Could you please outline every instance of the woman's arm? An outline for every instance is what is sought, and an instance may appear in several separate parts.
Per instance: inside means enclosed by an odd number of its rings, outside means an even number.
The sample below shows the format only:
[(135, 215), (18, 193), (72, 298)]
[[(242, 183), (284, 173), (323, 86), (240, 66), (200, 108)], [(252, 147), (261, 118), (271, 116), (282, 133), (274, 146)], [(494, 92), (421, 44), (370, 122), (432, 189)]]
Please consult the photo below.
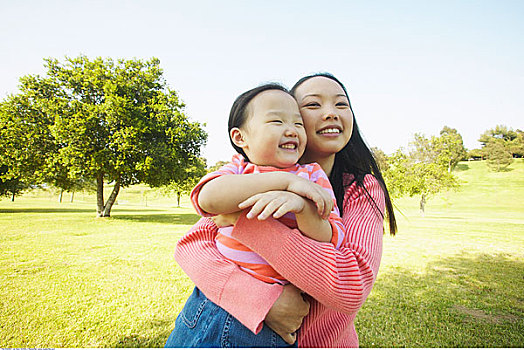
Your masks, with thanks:
[(202, 218), (193, 227), (177, 244), (175, 252), (175, 259), (184, 271), (207, 298), (227, 311), (254, 333), (258, 333), (262, 327), (264, 319), (282, 292), (282, 286), (277, 284), (268, 284), (257, 279), (242, 270), (234, 263), (224, 258), (216, 248), (215, 239), (218, 227), (208, 218)]
[[(283, 276), (293, 284), (326, 306), (348, 313), (354, 312), (360, 308), (370, 292), (377, 275), (382, 252), (383, 219), (375, 210), (363, 190), (354, 184), (347, 190), (343, 212), (343, 221), (346, 228), (346, 235), (342, 245), (337, 251), (332, 244), (317, 242), (301, 235), (299, 231), (291, 229), (273, 219), (262, 221), (246, 219), (244, 215), (240, 217), (233, 231), (233, 237), (259, 254), (267, 261)], [(365, 187), (382, 212), (384, 212), (384, 194), (377, 180), (369, 174), (364, 181)]]

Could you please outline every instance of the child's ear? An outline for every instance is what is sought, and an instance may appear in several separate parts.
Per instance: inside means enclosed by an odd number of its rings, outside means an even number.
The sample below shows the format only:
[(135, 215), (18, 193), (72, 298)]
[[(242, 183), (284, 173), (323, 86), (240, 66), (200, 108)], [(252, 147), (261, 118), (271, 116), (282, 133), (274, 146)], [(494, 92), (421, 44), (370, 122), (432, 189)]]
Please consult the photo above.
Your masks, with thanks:
[(235, 127), (230, 130), (230, 137), (233, 143), (237, 146), (241, 148), (245, 147), (246, 146), (246, 142), (243, 135), (241, 130), (240, 129)]

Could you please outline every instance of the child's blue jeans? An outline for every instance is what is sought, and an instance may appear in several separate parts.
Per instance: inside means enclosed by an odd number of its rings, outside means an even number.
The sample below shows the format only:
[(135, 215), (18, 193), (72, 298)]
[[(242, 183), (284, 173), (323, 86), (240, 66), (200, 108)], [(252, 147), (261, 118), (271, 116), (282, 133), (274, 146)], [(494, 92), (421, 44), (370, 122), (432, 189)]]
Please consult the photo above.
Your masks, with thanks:
[(297, 347), (296, 343), (292, 345), (287, 344), (280, 336), (264, 324), (262, 330), (256, 335), (238, 321), (230, 314), (209, 300), (199, 289), (195, 288), (176, 320), (175, 324), (175, 328), (170, 335), (165, 345), (166, 348), (204, 347), (204, 348), (227, 347)]

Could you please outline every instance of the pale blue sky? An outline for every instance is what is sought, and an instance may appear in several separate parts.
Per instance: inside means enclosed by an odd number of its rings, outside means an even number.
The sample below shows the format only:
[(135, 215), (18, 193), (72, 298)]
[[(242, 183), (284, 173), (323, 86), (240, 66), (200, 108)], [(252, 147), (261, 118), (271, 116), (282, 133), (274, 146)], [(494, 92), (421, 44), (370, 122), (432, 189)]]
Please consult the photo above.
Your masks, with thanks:
[(263, 82), (277, 81), (291, 87), (302, 75), (326, 70), (336, 75), (348, 88), (359, 125), (369, 145), (378, 147), (389, 153), (407, 144), (415, 132), (436, 136), (445, 124), (459, 130), (468, 148), (479, 147), (477, 140), (482, 131), (500, 124), (524, 130), (524, 1), (495, 0), (491, 1), (293, 1), (277, 0), (255, 1), (165, 1), (157, 0), (135, 1), (38, 1), (0, 0), (0, 98), (17, 91), (18, 77), (43, 72), (43, 58), (84, 55), (118, 58), (159, 58), (170, 87), (176, 89), (187, 105), (186, 113), (194, 120), (206, 123), (209, 139), (203, 154), (210, 163), (229, 159), (233, 151), (227, 137), (227, 118), (231, 104), (238, 94)]

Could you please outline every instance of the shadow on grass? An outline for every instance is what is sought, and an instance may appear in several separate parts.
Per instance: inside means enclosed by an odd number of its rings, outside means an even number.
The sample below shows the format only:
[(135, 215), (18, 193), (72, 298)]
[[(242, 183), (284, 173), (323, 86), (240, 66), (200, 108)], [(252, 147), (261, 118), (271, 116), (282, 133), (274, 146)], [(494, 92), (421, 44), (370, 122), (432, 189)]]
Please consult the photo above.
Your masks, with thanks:
[[(134, 333), (123, 337), (115, 344), (109, 346), (113, 348), (160, 348), (164, 346), (174, 326), (174, 318), (169, 320), (149, 320), (143, 323), (145, 333), (154, 333), (154, 335), (147, 336), (143, 334)], [(163, 330), (161, 331), (155, 332), (155, 330)]]
[(196, 214), (150, 214), (152, 215), (146, 214), (148, 215), (116, 215), (112, 216), (112, 220), (122, 220), (138, 222), (146, 222), (167, 224), (186, 225), (192, 225), (196, 223), (200, 218), (200, 216)]
[(460, 164), (457, 164), (454, 170), (457, 171), (465, 171), (470, 169), (468, 164), (458, 163)]
[(524, 342), (524, 261), (504, 254), (489, 255), (481, 254), (477, 255), (466, 253), (446, 258), (429, 263), (424, 274), (414, 273), (410, 269), (390, 267), (382, 269), (371, 295), (357, 316), (356, 325), (361, 347), (520, 347)]

